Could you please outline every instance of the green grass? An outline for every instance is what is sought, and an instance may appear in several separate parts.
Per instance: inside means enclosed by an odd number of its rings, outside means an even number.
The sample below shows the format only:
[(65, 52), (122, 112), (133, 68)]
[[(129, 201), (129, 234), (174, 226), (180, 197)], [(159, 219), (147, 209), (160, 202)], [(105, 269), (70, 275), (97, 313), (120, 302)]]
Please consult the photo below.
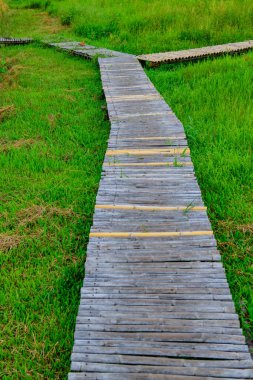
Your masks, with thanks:
[(13, 9), (9, 8), (9, 10), (1, 15), (1, 0), (0, 1), (0, 36), (9, 37), (31, 37), (35, 39), (48, 39), (55, 40), (61, 38), (72, 38), (71, 31), (67, 26), (63, 26), (58, 18), (54, 17), (50, 17), (46, 12), (40, 10), (30, 9)]
[(233, 58), (229, 57), (192, 64), (171, 66), (165, 65), (157, 69), (148, 69), (147, 73), (152, 81), (182, 122), (185, 128), (196, 173), (208, 211), (223, 260), (232, 293), (245, 333), (253, 340), (253, 293), (252, 289), (253, 277), (253, 140), (252, 126), (253, 114), (252, 70), (253, 66), (253, 52), (243, 56)]
[(12, 6), (39, 8), (46, 9), (52, 14), (58, 16), (63, 24), (72, 26), (72, 30), (80, 39), (84, 39), (88, 43), (136, 54), (186, 48), (244, 40), (252, 38), (253, 4), (251, 0), (180, 0), (171, 0), (167, 1), (161, 0), (134, 0), (126, 2), (119, 0), (31, 0), (10, 0)]
[(1, 169), (0, 186), (0, 251), (1, 275), (0, 284), (1, 322), (0, 377), (6, 379), (63, 379), (68, 370), (76, 315), (79, 302), (79, 292), (84, 274), (83, 265), (88, 234), (92, 218), (94, 205), (108, 133), (108, 122), (104, 122), (104, 114), (101, 108), (101, 83), (98, 69), (93, 63), (59, 53), (53, 50), (32, 46), (0, 49), (2, 72), (0, 82), (1, 99), (0, 108), (14, 105), (3, 114), (0, 124), (0, 165)]

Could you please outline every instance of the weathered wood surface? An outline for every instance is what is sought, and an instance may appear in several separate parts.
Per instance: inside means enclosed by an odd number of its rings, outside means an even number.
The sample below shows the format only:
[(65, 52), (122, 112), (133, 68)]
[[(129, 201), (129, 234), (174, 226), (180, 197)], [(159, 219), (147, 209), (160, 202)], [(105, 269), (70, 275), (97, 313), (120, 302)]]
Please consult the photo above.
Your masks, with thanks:
[(137, 58), (142, 62), (149, 62), (151, 66), (156, 66), (162, 63), (172, 63), (188, 61), (197, 60), (203, 59), (209, 57), (213, 57), (228, 54), (237, 54), (249, 51), (249, 50), (253, 49), (253, 39), (248, 41), (241, 42), (235, 43), (230, 43), (219, 45), (210, 46), (199, 48), (176, 51), (148, 54), (139, 55)]
[(30, 38), (10, 38), (0, 37), (0, 44), (7, 45), (13, 45), (24, 44), (28, 44), (34, 41)]
[(75, 340), (72, 357), (70, 380), (81, 379), (144, 379), (202, 380), (207, 379), (253, 379), (253, 374), (251, 357), (241, 330), (211, 227), (195, 176), (183, 127), (179, 121), (148, 79), (136, 58), (124, 57), (99, 59), (103, 88), (105, 93), (111, 125), (111, 131), (101, 179), (87, 253), (86, 274), (76, 323)]
[(129, 54), (116, 51), (104, 48), (94, 47), (96, 46), (87, 45), (81, 42), (68, 42), (54, 43), (50, 43), (46, 42), (46, 45), (53, 47), (55, 47), (61, 50), (67, 51), (74, 55), (81, 56), (87, 59), (91, 59), (94, 57), (110, 57), (131, 56)]

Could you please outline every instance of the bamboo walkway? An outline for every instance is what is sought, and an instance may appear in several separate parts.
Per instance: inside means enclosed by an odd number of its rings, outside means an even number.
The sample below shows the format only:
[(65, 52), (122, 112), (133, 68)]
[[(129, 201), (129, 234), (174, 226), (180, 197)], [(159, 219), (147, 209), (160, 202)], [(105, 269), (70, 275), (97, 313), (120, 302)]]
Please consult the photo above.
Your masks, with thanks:
[(219, 45), (209, 46), (200, 48), (190, 49), (178, 51), (174, 51), (159, 53), (139, 55), (137, 58), (142, 62), (148, 62), (152, 66), (157, 66), (163, 63), (173, 63), (189, 61), (204, 59), (210, 57), (215, 57), (227, 54), (237, 54), (249, 51), (249, 50), (253, 49), (253, 39), (248, 41), (241, 42), (235, 43), (230, 43)]
[(29, 38), (8, 38), (0, 37), (0, 44), (5, 45), (20, 45), (28, 44), (33, 42), (33, 39)]
[[(152, 66), (158, 66), (162, 63), (174, 63), (204, 59), (210, 57), (215, 57), (227, 54), (236, 54), (246, 52), (253, 49), (253, 39), (248, 41), (210, 46), (200, 48), (177, 51), (166, 52), (162, 53), (146, 54), (137, 56), (137, 59), (142, 63), (148, 62)], [(85, 58), (90, 59), (96, 57), (135, 57), (133, 55), (112, 50), (104, 48), (100, 48), (84, 44), (81, 42), (63, 42), (59, 43), (46, 43), (46, 45), (70, 52), (72, 54), (82, 56)]]
[(113, 57), (128, 56), (132, 56), (129, 54), (120, 52), (104, 48), (94, 47), (96, 46), (87, 45), (81, 42), (70, 42), (52, 43), (48, 43), (46, 42), (45, 44), (51, 47), (53, 47), (57, 48), (61, 50), (67, 51), (74, 55), (81, 56), (87, 59), (90, 59), (96, 57)]
[(183, 127), (179, 121), (148, 79), (136, 57), (99, 58), (102, 81), (108, 107), (111, 129), (100, 185), (97, 196), (94, 220), (87, 252), (86, 273), (77, 320), (69, 380), (90, 379), (95, 380), (156, 380), (253, 379), (253, 367), (251, 357), (240, 327), (212, 231), (195, 176)]

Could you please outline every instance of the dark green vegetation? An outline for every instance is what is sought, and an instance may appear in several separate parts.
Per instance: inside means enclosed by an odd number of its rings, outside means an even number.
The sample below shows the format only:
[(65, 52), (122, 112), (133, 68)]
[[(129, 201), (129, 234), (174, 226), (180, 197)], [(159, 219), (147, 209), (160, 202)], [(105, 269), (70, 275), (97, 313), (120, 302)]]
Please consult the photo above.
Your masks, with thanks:
[(73, 58), (55, 51), (34, 46), (1, 48), (0, 85), (1, 96), (0, 107), (0, 247), (1, 279), (0, 284), (1, 322), (0, 377), (6, 379), (62, 379), (68, 371), (76, 315), (79, 302), (79, 291), (84, 275), (83, 267), (88, 234), (92, 218), (94, 205), (108, 133), (108, 123), (104, 121), (104, 114), (101, 109), (101, 88), (98, 70), (94, 64), (77, 58)]
[(51, 14), (58, 16), (64, 25), (71, 25), (74, 33), (88, 43), (136, 54), (186, 48), (244, 40), (252, 38), (253, 4), (251, 0), (180, 0), (171, 0), (167, 1), (161, 0), (133, 0), (129, 1), (113, 0), (25, 0), (11, 0), (12, 6), (39, 8), (45, 9)]
[[(0, 158), (1, 164), (0, 187), (0, 225), (1, 277), (0, 292), (2, 335), (0, 377), (7, 379), (27, 378), (36, 379), (62, 379), (68, 371), (75, 319), (79, 298), (79, 289), (82, 282), (85, 250), (109, 127), (101, 110), (101, 87), (98, 70), (95, 64), (34, 45), (0, 49)], [(252, 77), (253, 53), (234, 58), (226, 58), (194, 64), (175, 66), (164, 66), (156, 70), (148, 70), (148, 74), (185, 126), (198, 178), (224, 261), (231, 289), (245, 332), (252, 339), (253, 323), (253, 303), (252, 280), (253, 274), (252, 139)], [(107, 1), (71, 1), (11, 0), (10, 5), (24, 8), (2, 13), (0, 0), (0, 34), (41, 38), (60, 39), (66, 37), (83, 39), (94, 44), (135, 53), (142, 53), (251, 39), (252, 2), (235, 0), (221, 1), (171, 1), (166, 3), (160, 0), (148, 1), (140, 0), (127, 3)], [(49, 17), (45, 8), (60, 19)]]
[(171, 66), (163, 66), (155, 70), (148, 70), (148, 75), (182, 122), (186, 131), (196, 173), (208, 211), (223, 260), (236, 307), (241, 319), (244, 330), (253, 340), (253, 294), (252, 290), (253, 276), (253, 142), (252, 124), (253, 116), (253, 95), (252, 84), (253, 52), (239, 57), (228, 57), (194, 64)]

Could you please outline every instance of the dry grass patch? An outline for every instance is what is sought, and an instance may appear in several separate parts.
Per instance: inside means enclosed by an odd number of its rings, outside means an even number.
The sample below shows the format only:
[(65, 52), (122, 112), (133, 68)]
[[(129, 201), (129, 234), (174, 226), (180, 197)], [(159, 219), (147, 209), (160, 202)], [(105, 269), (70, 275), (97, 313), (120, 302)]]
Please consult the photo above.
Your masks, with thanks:
[(0, 17), (4, 15), (8, 10), (9, 9), (7, 4), (2, 0), (0, 0)]
[(247, 235), (249, 235), (250, 238), (252, 238), (253, 230), (253, 225), (252, 223), (244, 224), (238, 224), (231, 220), (227, 220), (229, 221), (218, 221), (217, 226), (218, 226), (217, 230), (221, 233), (222, 233), (228, 236), (229, 237), (230, 235), (234, 235), (239, 232), (240, 233)]
[(16, 88), (18, 85), (17, 78), (20, 72), (20, 71), (24, 69), (24, 66), (19, 63), (19, 58), (17, 55), (14, 57), (7, 58), (5, 61), (0, 62), (2, 70), (0, 73), (0, 89), (3, 89), (7, 87), (10, 88)]
[(68, 27), (64, 25), (64, 26), (61, 24), (59, 18), (48, 16), (50, 15), (46, 12), (41, 12), (33, 15), (35, 16), (33, 17), (40, 18), (41, 30), (44, 33), (52, 34), (56, 34), (63, 31), (68, 29)]
[[(7, 251), (13, 248), (18, 246), (22, 242), (32, 239), (39, 239), (43, 234), (43, 228), (38, 228), (37, 224), (40, 219), (45, 221), (50, 220), (50, 224), (52, 224), (51, 219), (55, 217), (62, 217), (65, 219), (72, 219), (78, 216), (74, 213), (72, 209), (67, 209), (55, 207), (37, 205), (33, 205), (29, 207), (24, 209), (22, 209), (16, 213), (15, 222), (16, 226), (13, 233), (8, 232), (0, 234), (0, 251)], [(6, 220), (6, 215), (0, 215), (0, 217), (5, 217)], [(7, 227), (6, 223), (4, 227)], [(48, 235), (48, 240), (50, 237)]]
[[(7, 117), (13, 112), (15, 108), (14, 105), (10, 105), (8, 106), (0, 107), (0, 121), (1, 121)], [(2, 147), (2, 144), (1, 145)]]
[(0, 251), (7, 251), (13, 248), (18, 246), (23, 239), (23, 237), (19, 235), (16, 234), (10, 235), (6, 233), (4, 234), (0, 234)]
[[(35, 144), (37, 142), (41, 140), (39, 139), (40, 138), (36, 139), (31, 138), (27, 139), (22, 138), (17, 140), (11, 141), (7, 141), (3, 139), (0, 139), (0, 152), (7, 152), (12, 149), (18, 149), (23, 147), (28, 148)], [(0, 114), (1, 117), (1, 112)], [(1, 108), (0, 110), (1, 111)]]
[(23, 242), (34, 239), (39, 239), (43, 233), (43, 229), (36, 229), (36, 231), (32, 232), (28, 230), (26, 230), (24, 234), (19, 234), (18, 230), (14, 231), (16, 232), (12, 234), (4, 233), (5, 234), (0, 234), (0, 252), (6, 252), (12, 249), (17, 247)]
[(244, 234), (248, 233), (252, 235), (253, 233), (253, 224), (244, 224), (242, 225), (241, 225), (237, 227), (238, 231), (240, 231), (244, 233)]
[(36, 205), (32, 205), (32, 206), (25, 209), (20, 210), (17, 214), (18, 227), (20, 227), (36, 223), (38, 220), (45, 217), (50, 219), (51, 218), (55, 216), (67, 218), (72, 218), (78, 215), (72, 211), (74, 210), (70, 209), (65, 209), (56, 207), (44, 206)]

